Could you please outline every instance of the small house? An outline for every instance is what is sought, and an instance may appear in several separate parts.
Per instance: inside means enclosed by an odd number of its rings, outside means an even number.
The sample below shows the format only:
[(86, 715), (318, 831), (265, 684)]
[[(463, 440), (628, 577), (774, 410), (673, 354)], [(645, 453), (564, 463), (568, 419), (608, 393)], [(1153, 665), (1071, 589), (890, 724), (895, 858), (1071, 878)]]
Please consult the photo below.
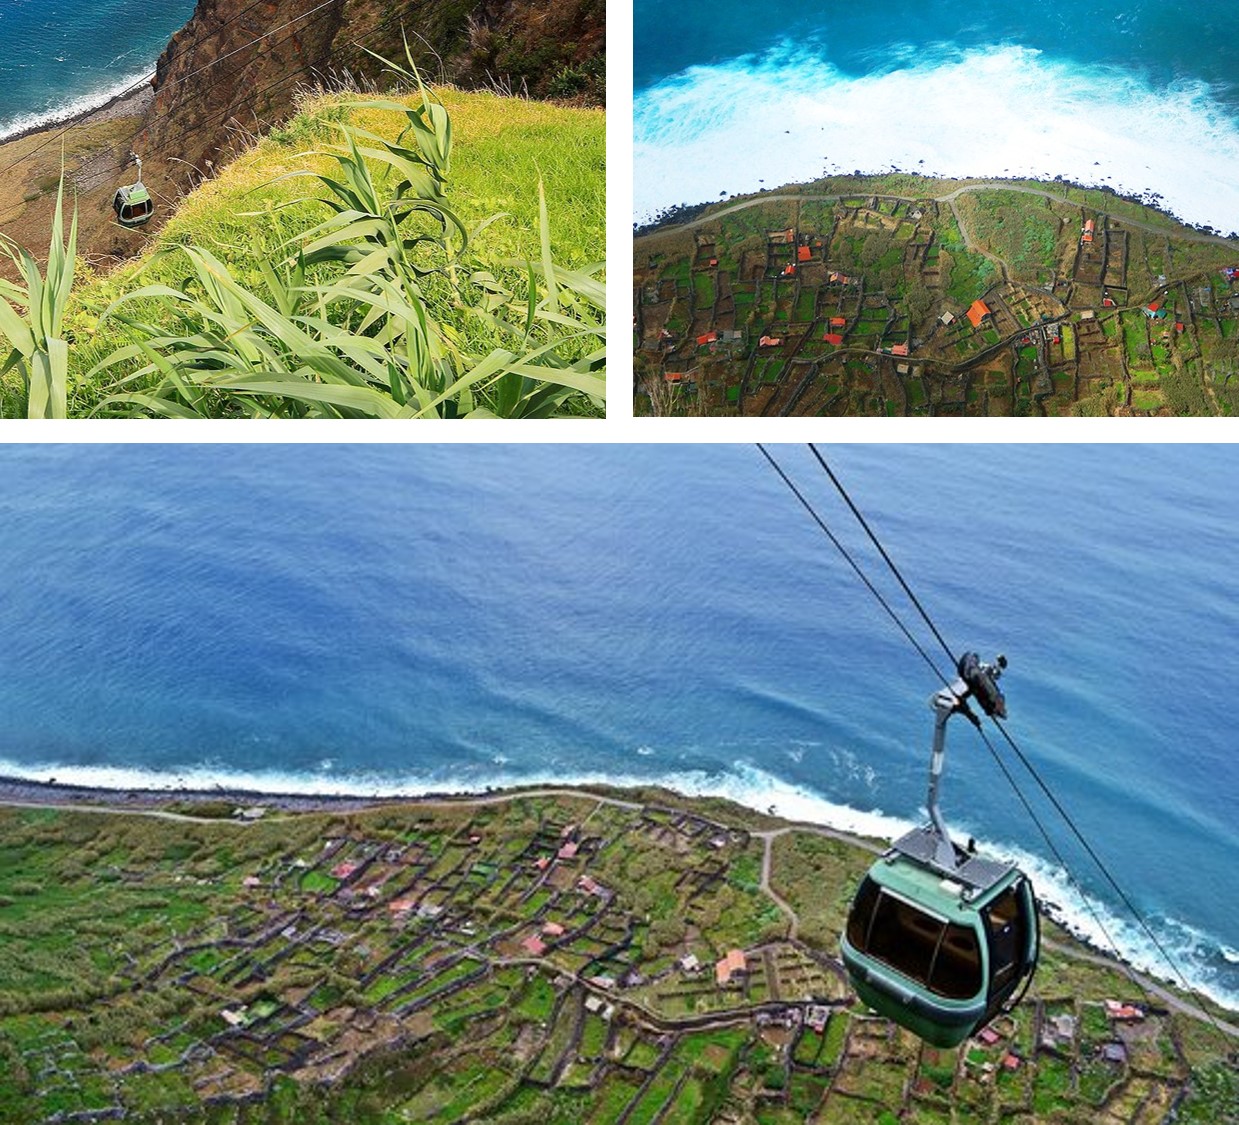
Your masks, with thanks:
[(719, 986), (725, 986), (735, 982), (747, 973), (747, 967), (744, 952), (738, 949), (733, 949), (728, 952), (726, 956), (716, 963), (716, 980)]

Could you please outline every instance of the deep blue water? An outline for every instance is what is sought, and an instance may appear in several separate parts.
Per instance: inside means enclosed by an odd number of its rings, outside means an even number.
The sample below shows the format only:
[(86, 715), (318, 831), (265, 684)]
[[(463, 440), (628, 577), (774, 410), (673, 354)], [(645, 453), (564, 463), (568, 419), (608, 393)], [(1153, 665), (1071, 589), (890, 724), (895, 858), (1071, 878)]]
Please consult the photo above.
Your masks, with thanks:
[[(13, 446), (0, 446), (0, 773), (122, 784), (239, 783), (286, 789), (416, 792), (536, 779), (654, 779), (856, 828), (890, 832), (921, 815), (936, 680), (750, 446)], [(1131, 896), (1155, 921), (1200, 986), (1239, 1005), (1239, 925), (1233, 679), (1239, 665), (1238, 448), (1203, 446), (884, 446), (830, 448), (828, 455), (954, 648), (1007, 653), (1010, 729)], [(1092, 927), (977, 737), (965, 725), (952, 732), (943, 804), (949, 822), (1030, 865), (1043, 892), (1086, 930)], [(803, 447), (775, 448), (886, 591), (897, 594)], [(1148, 963), (1146, 944), (1052, 818), (1050, 828), (1129, 956)]]
[(0, 136), (100, 103), (154, 70), (154, 63), (174, 32), (184, 25), (194, 10), (194, 0), (0, 0), (0, 132)]
[(638, 217), (679, 202), (698, 202), (838, 171), (901, 169), (954, 176), (1056, 176), (1162, 197), (1164, 205), (1191, 222), (1239, 231), (1239, 192), (1233, 172), (1239, 152), (1239, 8), (1226, 0), (1190, 4), (1101, 3), (1096, 0), (980, 0), (963, 6), (943, 0), (895, 0), (883, 4), (805, 3), (777, 0), (757, 7), (732, 0), (687, 0), (675, 5), (635, 0), (635, 70), (636, 206)]

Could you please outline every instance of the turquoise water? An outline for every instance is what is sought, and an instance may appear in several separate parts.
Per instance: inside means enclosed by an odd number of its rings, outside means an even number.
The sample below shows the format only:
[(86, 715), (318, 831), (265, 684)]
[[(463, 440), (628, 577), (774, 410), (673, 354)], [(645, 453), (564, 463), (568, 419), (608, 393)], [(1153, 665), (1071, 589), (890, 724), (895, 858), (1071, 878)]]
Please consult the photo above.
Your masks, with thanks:
[(772, 3), (755, 8), (730, 1), (671, 5), (635, 0), (635, 199), (638, 219), (671, 205), (704, 201), (833, 172), (905, 170), (952, 176), (1026, 176), (1094, 183), (1159, 202), (1188, 221), (1229, 232), (1239, 227), (1239, 7), (1219, 0), (1192, 5), (982, 1), (962, 7), (939, 0), (868, 5)]
[(155, 62), (174, 32), (184, 25), (194, 10), (193, 0), (9, 0), (0, 1), (0, 137), (96, 105), (153, 72)]
[[(874, 833), (893, 833), (921, 816), (936, 680), (750, 446), (0, 446), (0, 774), (123, 785), (233, 784), (295, 791), (426, 792), (538, 780), (657, 781)], [(1239, 571), (1234, 564), (1234, 528), (1239, 525), (1239, 451), (1229, 446), (888, 446), (844, 446), (827, 452), (954, 648), (1006, 653), (1011, 731), (1199, 985), (1239, 1006), (1239, 908), (1233, 895), (1239, 762), (1233, 750), (1233, 670), (1239, 666)], [(1094, 938), (1098, 932), (976, 736), (965, 725), (952, 733), (943, 808), (951, 825), (1026, 863), (1063, 918)], [(1052, 832), (1129, 957), (1152, 965), (1152, 951), (1049, 813)], [(778, 453), (879, 580), (882, 571), (806, 451), (780, 446)]]

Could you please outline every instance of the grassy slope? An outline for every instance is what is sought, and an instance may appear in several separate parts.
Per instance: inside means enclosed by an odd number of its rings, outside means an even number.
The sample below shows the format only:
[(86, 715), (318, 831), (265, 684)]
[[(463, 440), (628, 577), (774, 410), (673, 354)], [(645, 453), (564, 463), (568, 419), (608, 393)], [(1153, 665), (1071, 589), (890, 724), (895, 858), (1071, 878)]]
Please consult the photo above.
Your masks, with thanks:
[[(470, 229), (499, 214), (470, 246), (470, 257), (497, 274), (501, 260), (538, 258), (538, 178), (544, 182), (551, 221), (552, 252), (558, 265), (580, 268), (602, 260), (605, 252), (605, 127), (603, 111), (567, 108), (539, 102), (447, 89), (437, 92), (452, 115), (454, 152), (448, 199)], [(343, 120), (392, 138), (403, 121), (394, 113), (345, 109), (346, 97), (331, 95), (310, 100), (298, 115), (185, 199), (151, 247), (197, 244), (214, 252), (242, 280), (262, 291), (258, 262), (284, 259), (289, 239), (327, 217), (327, 208), (310, 200), (278, 211), (279, 206), (315, 196), (316, 182), (308, 178), (276, 179), (301, 170), (329, 171), (334, 162), (327, 156), (306, 154), (338, 141), (331, 120)], [(84, 276), (65, 322), (77, 339), (71, 366), (70, 415), (89, 412), (106, 394), (108, 388), (84, 379), (92, 365), (127, 340), (120, 324), (98, 325), (99, 314), (120, 294), (150, 282), (179, 286), (186, 273), (184, 261), (174, 256), (152, 264), (145, 258), (105, 276)], [(452, 315), (440, 286), (439, 314), (460, 324), (460, 315)]]

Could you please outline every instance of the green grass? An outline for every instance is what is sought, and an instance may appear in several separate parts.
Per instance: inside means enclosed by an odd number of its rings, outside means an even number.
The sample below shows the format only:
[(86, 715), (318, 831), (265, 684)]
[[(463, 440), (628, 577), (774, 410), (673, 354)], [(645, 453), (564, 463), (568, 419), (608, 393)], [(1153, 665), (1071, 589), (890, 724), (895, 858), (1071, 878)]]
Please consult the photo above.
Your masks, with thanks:
[[(419, 264), (435, 270), (420, 283), (431, 320), (448, 326), (450, 346), (465, 356), (485, 357), (498, 348), (512, 350), (512, 336), (496, 326), (492, 315), (507, 309), (499, 294), (511, 297), (510, 317), (524, 317), (528, 277), (524, 263), (552, 260), (564, 280), (601, 262), (605, 241), (605, 142), (603, 113), (446, 89), (439, 94), (452, 119), (454, 156), (447, 187), (450, 206), (474, 235), (464, 259), (454, 259), (464, 240), (449, 232), (447, 252), (435, 255), (429, 242), (417, 249)], [(86, 274), (64, 311), (65, 335), (74, 341), (67, 362), (68, 413), (115, 412), (107, 396), (153, 384), (156, 372), (134, 386), (119, 383), (126, 367), (92, 371), (100, 361), (139, 338), (134, 329), (116, 317), (101, 319), (101, 313), (118, 298), (142, 286), (187, 287), (192, 297), (213, 284), (186, 260), (182, 248), (202, 247), (247, 290), (271, 295), (272, 276), (262, 267), (288, 259), (297, 237), (330, 214), (314, 197), (323, 195), (322, 185), (290, 174), (330, 172), (330, 158), (303, 154), (289, 139), (321, 148), (340, 142), (339, 121), (391, 141), (402, 123), (401, 114), (383, 109), (344, 108), (344, 95), (314, 99), (287, 128), (261, 143), (184, 201), (159, 236), (156, 254), (104, 277)], [(176, 332), (179, 326), (163, 296), (129, 305), (130, 316)], [(480, 376), (481, 405), (507, 407), (498, 374)], [(598, 413), (601, 404), (578, 392), (561, 401), (571, 413)], [(550, 236), (546, 254), (540, 237), (539, 182), (545, 187)], [(209, 397), (181, 395), (199, 412), (216, 413), (226, 406)], [(311, 269), (310, 278), (325, 278), (330, 271)], [(562, 356), (582, 358), (569, 347)], [(538, 282), (550, 295), (550, 280)], [(345, 315), (338, 304), (331, 315)]]

